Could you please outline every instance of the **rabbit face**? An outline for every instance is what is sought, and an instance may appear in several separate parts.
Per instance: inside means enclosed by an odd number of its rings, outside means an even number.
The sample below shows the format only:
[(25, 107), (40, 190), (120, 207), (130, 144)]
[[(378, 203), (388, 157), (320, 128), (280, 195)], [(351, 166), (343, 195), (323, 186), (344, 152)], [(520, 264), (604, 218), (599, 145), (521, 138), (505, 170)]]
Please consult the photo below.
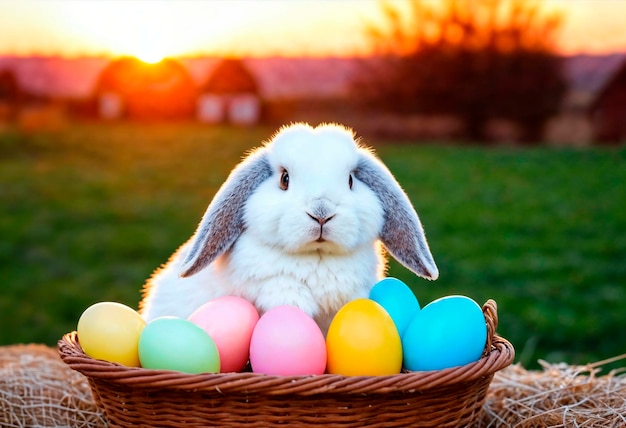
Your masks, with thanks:
[(296, 305), (315, 318), (321, 328), (325, 328), (340, 307), (352, 299), (367, 296), (372, 286), (384, 273), (388, 253), (410, 270), (425, 278), (437, 279), (438, 271), (431, 254), (419, 219), (407, 196), (385, 165), (370, 151), (360, 146), (349, 129), (338, 125), (322, 125), (314, 128), (304, 123), (282, 128), (272, 140), (249, 154), (231, 173), (209, 205), (195, 233), (146, 284), (141, 309), (146, 320), (163, 315), (188, 316), (196, 307), (209, 299), (223, 295), (237, 295), (252, 301), (261, 312), (282, 304)]
[(279, 135), (268, 149), (267, 157), (272, 173), (251, 196), (245, 206), (244, 220), (248, 232), (265, 245), (282, 248), (285, 252), (294, 254), (315, 252), (337, 254), (348, 253), (362, 245), (369, 245), (376, 240), (383, 223), (383, 213), (376, 195), (370, 188), (356, 178), (354, 172), (358, 165), (358, 148), (350, 132), (330, 132), (323, 128), (313, 129), (291, 128)]

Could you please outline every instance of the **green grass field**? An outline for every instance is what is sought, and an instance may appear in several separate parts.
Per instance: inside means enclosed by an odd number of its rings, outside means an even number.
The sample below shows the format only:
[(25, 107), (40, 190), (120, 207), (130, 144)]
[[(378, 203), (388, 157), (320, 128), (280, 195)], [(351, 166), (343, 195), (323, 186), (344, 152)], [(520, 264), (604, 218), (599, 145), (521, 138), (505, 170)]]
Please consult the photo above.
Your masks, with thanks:
[[(422, 304), (449, 294), (466, 294), (481, 303), (491, 297), (499, 303), (500, 333), (514, 342), (520, 363), (533, 368), (538, 358), (575, 364), (598, 360), (626, 353), (626, 148), (559, 149), (547, 148), (478, 147), (365, 141), (374, 147), (408, 192), (422, 220), (441, 274), (437, 282), (424, 281), (392, 262), (390, 272), (412, 286)], [(24, 135), (8, 130), (0, 131), (0, 287), (0, 345), (32, 341), (54, 345), (63, 333), (74, 329), (82, 311), (96, 301), (111, 300), (137, 307), (143, 282), (194, 230), (211, 197), (244, 152), (270, 136), (274, 128), (213, 128), (190, 124), (175, 125), (80, 124), (57, 133)]]

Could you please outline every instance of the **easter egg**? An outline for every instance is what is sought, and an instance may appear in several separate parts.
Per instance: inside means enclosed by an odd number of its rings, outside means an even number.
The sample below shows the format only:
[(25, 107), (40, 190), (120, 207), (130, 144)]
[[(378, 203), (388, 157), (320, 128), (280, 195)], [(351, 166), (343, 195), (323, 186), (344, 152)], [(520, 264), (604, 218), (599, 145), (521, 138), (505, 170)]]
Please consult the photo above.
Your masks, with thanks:
[(416, 313), (420, 310), (420, 306), (416, 297), (412, 290), (403, 282), (395, 278), (390, 277), (382, 280), (375, 284), (370, 293), (369, 298), (380, 304), (389, 314), (393, 320), (400, 335), (402, 337), (406, 329)]
[(372, 300), (360, 298), (352, 301), (343, 306), (337, 313), (331, 322), (326, 339), (328, 358), (327, 370), (329, 373), (349, 376), (356, 375), (366, 375), (371, 376), (396, 374), (400, 372), (402, 364), (402, 356), (401, 339), (391, 317), (380, 304)]
[(324, 373), (326, 365), (326, 348), (323, 334), (314, 320), (298, 307), (287, 305), (283, 305), (271, 309), (262, 315), (256, 325), (253, 332), (250, 345), (250, 361), (253, 372), (271, 375), (315, 375)]
[(188, 319), (208, 333), (215, 343), (219, 352), (221, 367), (221, 372), (240, 372), (248, 363), (250, 343), (253, 330), (259, 318), (259, 314), (254, 306), (245, 299), (234, 296), (224, 296), (210, 301), (198, 308)]
[(140, 363), (138, 355), (138, 341), (141, 333), (145, 326), (145, 322), (138, 312), (127, 306), (120, 303), (110, 302), (101, 302), (88, 307), (80, 316), (77, 327), (77, 333), (80, 344), (85, 353), (90, 357), (120, 364), (131, 367), (138, 367)]
[(187, 320), (179, 318), (166, 316), (155, 319), (146, 325), (139, 339), (139, 357), (142, 367), (150, 369), (161, 369), (178, 371), (191, 374), (206, 373), (216, 373), (220, 371), (220, 363), (218, 350), (213, 340), (202, 328)]
[(412, 371), (420, 371), (437, 370), (464, 365), (479, 360), (486, 345), (487, 333), (486, 322), (481, 307), (473, 300), (464, 296), (447, 296), (434, 301), (427, 305), (418, 312), (406, 330), (402, 343), (403, 347), (405, 368)]

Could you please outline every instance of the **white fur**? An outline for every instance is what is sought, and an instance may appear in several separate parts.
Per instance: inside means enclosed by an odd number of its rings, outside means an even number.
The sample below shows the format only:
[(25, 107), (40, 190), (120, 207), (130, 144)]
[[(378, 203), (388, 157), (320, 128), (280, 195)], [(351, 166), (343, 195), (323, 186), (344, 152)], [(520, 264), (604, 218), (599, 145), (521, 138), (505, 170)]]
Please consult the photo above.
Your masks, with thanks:
[[(147, 321), (166, 315), (186, 317), (208, 300), (225, 295), (236, 295), (251, 301), (261, 313), (279, 305), (288, 304), (298, 306), (315, 319), (323, 330), (327, 328), (336, 311), (350, 300), (367, 296), (372, 286), (384, 275), (386, 263), (379, 237), (386, 217), (379, 196), (353, 173), (365, 151), (355, 141), (352, 132), (337, 125), (326, 125), (315, 128), (301, 124), (285, 128), (255, 154), (263, 154), (271, 169), (271, 176), (256, 187), (243, 205), (243, 229), (231, 247), (195, 274), (184, 278), (180, 276), (193, 245), (199, 231), (173, 255), (168, 263), (155, 273), (144, 286), (144, 298), (140, 305), (141, 313)], [(279, 185), (281, 174), (285, 169), (289, 175), (289, 187), (284, 191)], [(329, 219), (322, 226), (310, 215), (320, 213)], [(349, 178), (352, 174), (352, 183), (349, 187)]]

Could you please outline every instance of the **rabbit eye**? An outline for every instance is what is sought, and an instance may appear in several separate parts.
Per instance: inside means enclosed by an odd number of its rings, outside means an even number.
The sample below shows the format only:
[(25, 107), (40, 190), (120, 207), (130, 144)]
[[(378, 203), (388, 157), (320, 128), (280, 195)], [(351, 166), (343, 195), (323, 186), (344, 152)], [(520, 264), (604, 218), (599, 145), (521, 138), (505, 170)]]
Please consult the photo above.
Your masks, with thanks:
[(353, 178), (351, 173), (349, 176), (348, 185), (349, 183), (349, 188), (352, 189), (353, 185)]
[(289, 175), (287, 171), (288, 170), (283, 170), (280, 179), (280, 188), (283, 190), (287, 190), (289, 185)]

